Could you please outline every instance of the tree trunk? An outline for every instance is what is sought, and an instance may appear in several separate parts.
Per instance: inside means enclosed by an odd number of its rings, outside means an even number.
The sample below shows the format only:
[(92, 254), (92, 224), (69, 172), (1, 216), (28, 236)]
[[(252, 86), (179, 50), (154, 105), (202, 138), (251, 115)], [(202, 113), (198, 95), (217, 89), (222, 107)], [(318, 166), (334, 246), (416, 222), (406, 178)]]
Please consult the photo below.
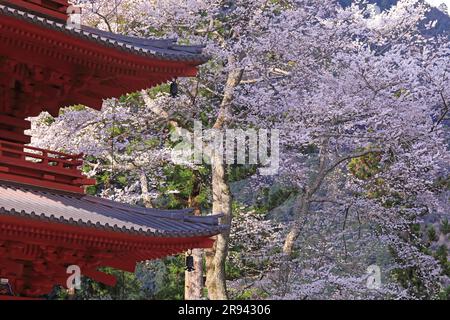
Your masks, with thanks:
[(294, 213), (298, 213), (298, 216), (291, 227), (289, 232), (286, 237), (283, 249), (283, 253), (284, 253), (286, 257), (291, 257), (293, 252), (294, 245), (296, 240), (300, 234), (302, 226), (307, 215), (309, 210), (310, 200), (308, 192), (301, 195), (300, 196), (294, 207)]
[[(190, 272), (186, 271), (185, 274), (185, 300), (201, 300), (203, 297), (203, 287), (204, 289), (203, 278), (204, 273), (203, 270), (203, 249), (192, 249), (192, 255), (194, 259), (194, 269), (196, 270)], [(197, 183), (194, 188), (194, 195), (191, 195), (188, 202), (188, 206), (196, 208), (195, 209), (194, 213), (197, 217), (202, 215), (200, 206), (192, 200), (193, 196), (197, 196), (200, 191)]]
[[(214, 300), (227, 300), (228, 298), (226, 283), (225, 264), (228, 251), (228, 243), (230, 235), (230, 227), (227, 230), (218, 236), (213, 248), (206, 251), (206, 260), (207, 276), (206, 287), (207, 285), (209, 299)], [(225, 177), (225, 166), (221, 160), (220, 163), (217, 159), (212, 162), (213, 180), (212, 184), (213, 194), (213, 213), (220, 213), (224, 214), (224, 218), (222, 218), (222, 224), (231, 225), (232, 219), (231, 196), (229, 186)]]
[(336, 159), (330, 163), (329, 139), (325, 138), (321, 144), (322, 148), (320, 155), (318, 170), (317, 174), (310, 182), (303, 192), (299, 200), (294, 208), (294, 214), (298, 213), (298, 217), (294, 222), (285, 240), (283, 251), (286, 257), (292, 256), (293, 248), (296, 240), (300, 234), (302, 225), (305, 223), (310, 209), (310, 205), (314, 196), (321, 187), (327, 176), (340, 165), (352, 159), (358, 158), (373, 153), (380, 153), (383, 151), (377, 148), (373, 148), (345, 155)]
[(295, 242), (299, 235), (301, 230), (300, 225), (296, 224), (292, 226), (286, 238), (283, 248), (283, 253), (287, 256), (292, 256), (294, 246)]
[[(224, 214), (221, 223), (230, 226), (222, 234), (218, 235), (213, 248), (205, 252), (207, 273), (206, 286), (207, 286), (209, 299), (214, 300), (227, 300), (228, 298), (226, 283), (225, 265), (228, 252), (228, 245), (232, 220), (232, 202), (230, 190), (226, 175), (226, 167), (223, 160), (223, 155), (213, 152), (211, 156), (212, 178), (213, 204), (213, 214)], [(235, 88), (240, 84), (244, 70), (238, 68), (229, 73), (226, 85), (224, 91), (224, 95), (214, 129), (219, 130), (223, 130), (226, 126), (229, 119)], [(235, 65), (235, 58), (230, 55), (228, 62), (230, 66)]]
[(185, 300), (201, 300), (203, 296), (203, 249), (192, 249), (192, 255), (194, 259), (194, 266), (195, 270), (191, 272), (185, 271)]
[(143, 201), (146, 208), (153, 208), (152, 200), (150, 194), (148, 186), (148, 179), (146, 175), (145, 171), (142, 170), (139, 176), (140, 180), (141, 192)]
[(322, 143), (322, 147), (319, 158), (318, 172), (316, 176), (312, 179), (299, 197), (294, 206), (294, 214), (299, 214), (291, 227), (291, 228), (285, 240), (283, 252), (287, 258), (291, 257), (293, 252), (295, 242), (300, 235), (301, 229), (305, 222), (310, 209), (311, 201), (313, 197), (320, 188), (329, 171), (327, 168), (329, 139), (326, 137)]

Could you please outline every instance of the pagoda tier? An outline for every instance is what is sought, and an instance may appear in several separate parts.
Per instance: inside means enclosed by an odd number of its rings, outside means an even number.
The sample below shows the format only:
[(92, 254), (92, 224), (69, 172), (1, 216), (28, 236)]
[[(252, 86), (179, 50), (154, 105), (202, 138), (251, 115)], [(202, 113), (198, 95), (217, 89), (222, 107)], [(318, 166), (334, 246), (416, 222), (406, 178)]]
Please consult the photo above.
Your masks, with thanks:
[[(84, 179), (78, 169), (81, 158), (68, 155), (59, 155), (54, 151), (49, 158), (50, 151), (20, 147), (30, 143), (31, 137), (24, 132), (31, 127), (27, 118), (39, 115), (44, 110), (54, 116), (58, 116), (61, 107), (82, 104), (95, 109), (100, 109), (105, 98), (116, 97), (160, 84), (181, 77), (196, 76), (197, 66), (207, 60), (200, 46), (178, 46), (174, 40), (141, 39), (119, 35), (83, 26), (80, 30), (71, 28), (34, 8), (39, 7), (46, 9), (63, 5), (63, 1), (0, 1), (0, 179), (6, 178), (9, 182), (14, 174), (18, 177), (15, 181), (67, 191), (82, 190), (81, 185), (93, 184), (91, 180)], [(39, 153), (30, 159), (30, 153)], [(14, 4), (13, 8), (6, 4)]]
[(8, 278), (14, 293), (29, 296), (39, 296), (50, 293), (54, 285), (66, 286), (68, 266), (75, 265), (79, 266), (83, 275), (108, 285), (115, 285), (115, 278), (98, 270), (102, 267), (112, 267), (133, 273), (137, 262), (153, 259), (184, 252), (193, 248), (210, 248), (214, 242), (210, 237), (222, 231), (224, 227), (219, 225), (218, 216), (198, 217), (190, 215), (190, 210), (168, 211), (135, 207), (95, 197), (15, 184), (0, 182), (0, 278)]
[(114, 34), (86, 27), (79, 30), (69, 28), (64, 24), (0, 4), (0, 80), (0, 113), (23, 119), (46, 111), (57, 117), (60, 107), (81, 104), (100, 110), (104, 98), (116, 97), (160, 84), (181, 77), (188, 77), (197, 75), (197, 66), (208, 58), (201, 54), (201, 46), (178, 46), (174, 40), (154, 40), (133, 38)]

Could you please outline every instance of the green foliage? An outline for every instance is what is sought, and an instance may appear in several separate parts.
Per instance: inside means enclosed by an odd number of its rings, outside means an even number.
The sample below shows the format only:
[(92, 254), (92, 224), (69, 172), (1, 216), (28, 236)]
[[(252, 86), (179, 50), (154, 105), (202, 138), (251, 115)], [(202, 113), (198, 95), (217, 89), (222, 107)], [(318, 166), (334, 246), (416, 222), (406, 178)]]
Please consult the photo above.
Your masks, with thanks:
[[(225, 271), (227, 279), (228, 280), (235, 280), (241, 278), (244, 274), (243, 270), (238, 266), (234, 264), (228, 259), (227, 260), (225, 264)], [(229, 254), (239, 255), (237, 253), (239, 249), (235, 247), (234, 249), (233, 247), (233, 252)]]
[(402, 204), (402, 198), (400, 194), (387, 190), (383, 179), (379, 178), (373, 179), (382, 169), (380, 162), (381, 160), (381, 154), (377, 152), (372, 152), (360, 157), (352, 159), (347, 166), (350, 173), (357, 179), (365, 181), (370, 181), (370, 183), (367, 187), (367, 196), (372, 199), (383, 199), (383, 206), (390, 208)]
[(133, 92), (135, 93), (131, 93), (121, 96), (118, 100), (120, 104), (128, 104), (139, 105), (141, 100), (141, 96), (139, 92)]
[(167, 183), (160, 187), (160, 191), (163, 195), (161, 199), (165, 207), (172, 209), (179, 209), (188, 207), (209, 208), (210, 190), (208, 183), (209, 170), (207, 168), (203, 167), (198, 170), (195, 170), (181, 166), (175, 165), (168, 165), (164, 167), (164, 173), (167, 178)]
[(97, 185), (93, 185), (91, 186), (87, 186), (86, 189), (86, 193), (89, 195), (94, 196), (98, 193), (98, 189)]
[(167, 271), (164, 278), (164, 285), (156, 295), (154, 299), (163, 300), (183, 300), (184, 296), (185, 262), (185, 257), (181, 255), (174, 257), (169, 257), (165, 259), (165, 263), (167, 268)]
[(59, 112), (59, 116), (63, 115), (68, 112), (84, 111), (87, 110), (87, 107), (83, 105), (79, 104), (71, 106), (68, 107), (62, 108), (61, 108)]
[(257, 171), (257, 167), (254, 165), (236, 165), (234, 166), (229, 166), (228, 169), (228, 178), (229, 182), (234, 182), (243, 180), (254, 175)]
[(165, 31), (161, 30), (151, 26), (147, 27), (147, 32), (151, 35), (157, 37), (164, 37), (166, 35)]
[(87, 186), (86, 192), (91, 195), (97, 195), (101, 190), (111, 186), (115, 186), (119, 188), (122, 188), (128, 185), (130, 177), (127, 172), (118, 172), (113, 174), (107, 169), (111, 167), (110, 162), (108, 160), (92, 157), (94, 156), (88, 156), (82, 168), (82, 172), (86, 174), (90, 172), (93, 164), (101, 164), (100, 168), (104, 167), (104, 171), (97, 171), (95, 177), (97, 184), (93, 186)]
[(404, 269), (395, 269), (392, 273), (392, 277), (405, 288), (410, 288), (412, 292), (414, 292), (418, 296), (423, 298), (427, 298), (426, 289), (422, 281), (421, 280), (420, 276), (416, 267), (411, 267)]
[(293, 188), (285, 187), (274, 187), (270, 188), (266, 188), (262, 189), (261, 193), (258, 198), (255, 205), (251, 209), (255, 211), (255, 213), (262, 215), (266, 214), (270, 211), (283, 204), (291, 198), (297, 194), (297, 190)]
[(408, 90), (404, 89), (401, 89), (397, 90), (394, 94), (394, 96), (397, 98), (399, 98), (403, 96), (408, 94)]
[(233, 295), (233, 299), (238, 300), (253, 300), (257, 299), (258, 300), (262, 299), (266, 299), (269, 297), (268, 293), (259, 288), (249, 288), (242, 291), (243, 292), (236, 293)]
[(161, 261), (165, 264), (165, 271), (162, 281), (164, 285), (155, 291), (150, 291), (145, 289), (145, 285), (136, 274), (132, 273), (124, 272), (110, 268), (104, 268), (100, 270), (106, 273), (115, 276), (117, 280), (117, 285), (112, 287), (99, 283), (87, 277), (82, 277), (82, 283), (81, 290), (77, 290), (73, 297), (69, 296), (67, 290), (60, 287), (56, 288), (48, 298), (52, 299), (63, 300), (69, 299), (82, 300), (150, 300), (154, 299), (161, 300), (182, 300), (184, 297), (184, 256), (169, 257)]
[(238, 216), (241, 212), (241, 204), (236, 201), (232, 201), (231, 208), (233, 216), (234, 217)]
[(237, 300), (251, 300), (253, 296), (253, 290), (251, 289), (246, 289), (248, 290), (244, 290), (241, 294), (242, 295), (237, 296)]
[(54, 117), (50, 115), (48, 115), (48, 116), (42, 119), (42, 123), (48, 126), (52, 125), (55, 121), (56, 121)]
[(116, 177), (117, 182), (121, 185), (124, 186), (128, 185), (128, 179), (126, 175), (122, 174), (121, 174)]
[(430, 226), (427, 231), (428, 238), (430, 242), (433, 242), (438, 240), (437, 232), (436, 231), (434, 227)]
[(450, 262), (448, 258), (448, 249), (446, 245), (441, 245), (436, 251), (434, 255), (434, 257), (438, 260), (441, 265), (443, 273), (444, 274), (448, 276), (450, 276)]
[(290, 197), (297, 194), (297, 190), (290, 188), (278, 188), (273, 192), (269, 193), (268, 197), (267, 208), (269, 211), (281, 205), (287, 201)]
[(148, 96), (152, 99), (156, 98), (158, 95), (164, 93), (169, 94), (170, 92), (170, 84), (161, 84), (161, 85), (148, 89), (147, 92)]
[(81, 300), (139, 300), (148, 298), (145, 292), (141, 289), (142, 285), (133, 273), (119, 271), (111, 268), (104, 268), (99, 270), (116, 277), (117, 281), (117, 285), (113, 287), (108, 286), (86, 277), (82, 278), (81, 290), (76, 290), (74, 297), (69, 297), (67, 290), (58, 287), (50, 297), (60, 300), (70, 299)]
[(416, 224), (412, 224), (410, 227), (411, 231), (411, 233), (420, 237), (421, 233), (421, 225), (417, 223)]
[(145, 292), (141, 290), (142, 285), (136, 277), (134, 273), (125, 272), (116, 270), (110, 268), (106, 268), (105, 272), (109, 273), (116, 276), (118, 283), (115, 287), (111, 287), (105, 286), (105, 287), (112, 297), (116, 297), (121, 300), (127, 299), (130, 300), (143, 299), (146, 297)]
[(448, 190), (450, 190), (450, 176), (447, 177), (442, 179), (441, 178), (441, 182), (442, 186)]
[(171, 209), (179, 209), (184, 207), (188, 198), (192, 194), (195, 182), (195, 176), (192, 170), (179, 166), (167, 166), (164, 170), (165, 175), (168, 177), (167, 182), (165, 186), (161, 188), (161, 192), (163, 193), (166, 200), (166, 206)]
[(115, 138), (125, 133), (126, 130), (125, 127), (115, 124), (117, 125), (115, 125), (111, 127), (107, 130), (108, 132), (107, 139)]
[(314, 154), (318, 154), (319, 150), (319, 149), (316, 145), (312, 144), (309, 144), (307, 145), (301, 149), (301, 152), (304, 154), (309, 155)]
[(450, 224), (448, 219), (444, 219), (441, 223), (440, 229), (443, 234), (446, 235), (450, 233)]
[(441, 300), (450, 300), (450, 286), (448, 286), (448, 287), (441, 291), (439, 294), (438, 298)]
[(352, 159), (349, 164), (348, 167), (351, 173), (357, 178), (361, 180), (367, 180), (377, 174), (380, 170), (380, 165), (381, 155), (378, 153), (368, 153), (367, 155), (357, 158)]

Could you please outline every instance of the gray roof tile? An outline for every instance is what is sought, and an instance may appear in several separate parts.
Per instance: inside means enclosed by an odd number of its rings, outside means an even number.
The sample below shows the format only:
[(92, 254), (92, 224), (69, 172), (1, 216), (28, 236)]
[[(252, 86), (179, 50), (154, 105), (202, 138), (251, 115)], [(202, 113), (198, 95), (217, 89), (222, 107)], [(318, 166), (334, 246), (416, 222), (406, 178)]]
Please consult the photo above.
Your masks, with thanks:
[(13, 183), (0, 181), (0, 215), (12, 215), (60, 223), (92, 227), (100, 229), (160, 237), (179, 237), (212, 236), (217, 234), (224, 230), (224, 226), (219, 224), (219, 216), (196, 217), (191, 215), (191, 210), (165, 210), (151, 209), (129, 205), (87, 195), (56, 191)]

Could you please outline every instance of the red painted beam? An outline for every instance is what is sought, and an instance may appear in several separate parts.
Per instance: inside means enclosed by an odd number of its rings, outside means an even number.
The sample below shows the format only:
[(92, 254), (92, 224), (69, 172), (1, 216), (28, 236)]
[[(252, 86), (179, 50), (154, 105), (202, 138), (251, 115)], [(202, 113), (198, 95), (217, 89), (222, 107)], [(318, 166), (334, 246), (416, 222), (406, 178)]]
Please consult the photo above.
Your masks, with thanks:
[(46, 299), (38, 298), (25, 297), (7, 296), (0, 296), (0, 301), (11, 301), (15, 300), (18, 301), (23, 300), (21, 301), (32, 300), (44, 300)]
[(0, 114), (0, 124), (18, 128), (25, 130), (31, 129), (31, 122), (29, 121), (17, 118), (2, 114)]
[(213, 245), (213, 239), (206, 237), (184, 238), (157, 238), (100, 230), (95, 228), (81, 227), (17, 217), (0, 215), (0, 250), (4, 259), (0, 259), (0, 278), (8, 278), (15, 293), (31, 296), (37, 296), (45, 294), (51, 291), (53, 285), (60, 285), (65, 286), (69, 276), (66, 272), (67, 265), (79, 265), (82, 274), (107, 285), (115, 285), (116, 279), (112, 276), (96, 270), (101, 266), (108, 266), (133, 273), (136, 262), (184, 252), (188, 249)]
[[(26, 9), (25, 11), (31, 11), (43, 14), (47, 16), (55, 18), (59, 20), (63, 20), (64, 21), (68, 19), (66, 11), (68, 7), (68, 3), (66, 1), (63, 5), (59, 0), (54, 1), (49, 1), (50, 5), (53, 2), (53, 8), (49, 6), (47, 7), (42, 4), (41, 0), (39, 1), (41, 4), (37, 4), (36, 1), (31, 0), (3, 0), (4, 2)], [(60, 5), (57, 7), (54, 5), (56, 4)]]
[(76, 186), (72, 186), (68, 184), (49, 181), (44, 180), (41, 178), (33, 178), (19, 175), (15, 174), (11, 174), (0, 172), (0, 180), (12, 182), (16, 182), (21, 183), (26, 185), (37, 186), (55, 190), (58, 190), (70, 192), (84, 194), (84, 189)]
[(31, 141), (31, 137), (27, 135), (21, 133), (17, 133), (12, 131), (4, 130), (0, 129), (0, 139), (9, 141), (22, 143), (25, 144), (29, 144)]
[(23, 145), (0, 140), (0, 176), (2, 180), (12, 181), (59, 190), (83, 193), (83, 186), (92, 185), (96, 183), (95, 179), (89, 179), (84, 176), (79, 168), (84, 163), (81, 159), (82, 155), (71, 155)]
[(95, 270), (91, 270), (87, 269), (89, 270), (81, 270), (82, 275), (84, 275), (96, 281), (104, 284), (110, 286), (114, 286), (117, 284), (117, 280), (115, 276), (107, 274), (106, 273)]
[[(14, 60), (18, 63), (30, 66), (31, 78), (17, 79), (22, 85), (23, 92), (14, 100), (7, 100), (11, 112), (24, 117), (37, 115), (46, 108), (52, 115), (56, 116), (60, 107), (81, 103), (96, 109), (101, 108), (103, 98), (117, 97), (124, 94), (151, 87), (178, 77), (197, 75), (197, 65), (201, 62), (185, 62), (160, 60), (134, 54), (117, 49), (101, 45), (95, 42), (74, 37), (65, 33), (48, 29), (14, 18), (0, 15), (0, 55)], [(113, 79), (111, 85), (103, 85), (101, 79)], [(15, 80), (13, 73), (1, 78)], [(61, 76), (54, 76), (52, 71), (57, 71)], [(10, 89), (15, 82), (13, 81), (5, 89)], [(50, 91), (46, 92), (43, 86), (47, 85)], [(14, 72), (15, 68), (10, 68), (9, 73)], [(57, 94), (57, 90), (62, 90), (63, 94)], [(12, 93), (11, 97), (18, 96)]]
[[(138, 253), (143, 251), (174, 250), (182, 252), (186, 249), (197, 248), (211, 248), (214, 243), (214, 239), (206, 236), (193, 237), (189, 238), (177, 237), (154, 237), (142, 235), (137, 235), (129, 233), (102, 230), (95, 227), (77, 226), (62, 223), (48, 222), (22, 217), (0, 215), (0, 240), (18, 240), (27, 243), (31, 243), (63, 247), (68, 246), (76, 250), (88, 247), (93, 249), (97, 248), (100, 251), (111, 249), (121, 252)], [(8, 236), (8, 230), (11, 230), (10, 234), (19, 236)]]
[(131, 260), (127, 257), (122, 256), (121, 258), (106, 260), (101, 262), (101, 265), (125, 271), (134, 273), (136, 268), (136, 262), (140, 260)]
[[(197, 66), (202, 62), (184, 62), (163, 60), (144, 56), (123, 51), (119, 49), (108, 47), (89, 40), (85, 40), (72, 36), (68, 34), (40, 27), (30, 23), (12, 18), (6, 17), (0, 17), (0, 22), (3, 24), (13, 26), (15, 30), (20, 29), (34, 35), (23, 41), (35, 41), (40, 42), (38, 36), (56, 44), (54, 50), (58, 51), (70, 45), (78, 49), (74, 52), (65, 52), (69, 55), (77, 54), (80, 57), (90, 57), (90, 61), (100, 62), (101, 65), (107, 66), (114, 62), (119, 66), (129, 70), (141, 70), (143, 73), (147, 68), (151, 67), (161, 68), (167, 74), (174, 72), (174, 76), (182, 77), (196, 76), (197, 72)], [(25, 37), (25, 35), (16, 32), (15, 36)], [(151, 71), (148, 76), (152, 76)]]

